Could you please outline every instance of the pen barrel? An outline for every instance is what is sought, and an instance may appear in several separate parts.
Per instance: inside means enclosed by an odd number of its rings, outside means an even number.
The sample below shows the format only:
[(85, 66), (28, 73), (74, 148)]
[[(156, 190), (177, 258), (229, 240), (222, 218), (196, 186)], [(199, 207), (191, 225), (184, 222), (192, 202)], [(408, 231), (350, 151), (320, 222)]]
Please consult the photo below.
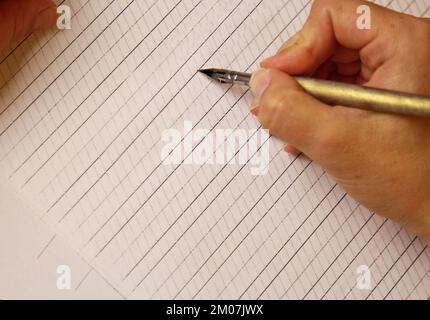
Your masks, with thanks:
[(305, 91), (322, 102), (332, 105), (340, 105), (367, 110), (372, 111), (424, 117), (430, 117), (430, 98), (426, 97), (391, 91), (341, 83), (337, 82), (299, 77), (295, 77)]

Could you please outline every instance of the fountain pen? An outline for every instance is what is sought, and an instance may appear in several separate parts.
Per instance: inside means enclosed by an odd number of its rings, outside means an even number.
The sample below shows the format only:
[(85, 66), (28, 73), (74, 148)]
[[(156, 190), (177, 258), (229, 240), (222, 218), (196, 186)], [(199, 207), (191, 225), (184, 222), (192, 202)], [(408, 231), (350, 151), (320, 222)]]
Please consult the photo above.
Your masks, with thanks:
[[(421, 117), (430, 117), (430, 97), (416, 95), (394, 91), (379, 89), (356, 85), (324, 80), (302, 77), (294, 77), (305, 91), (320, 101), (332, 105), (338, 105), (371, 111)], [(203, 69), (198, 71), (217, 81), (225, 84), (249, 86), (252, 74), (224, 69)]]

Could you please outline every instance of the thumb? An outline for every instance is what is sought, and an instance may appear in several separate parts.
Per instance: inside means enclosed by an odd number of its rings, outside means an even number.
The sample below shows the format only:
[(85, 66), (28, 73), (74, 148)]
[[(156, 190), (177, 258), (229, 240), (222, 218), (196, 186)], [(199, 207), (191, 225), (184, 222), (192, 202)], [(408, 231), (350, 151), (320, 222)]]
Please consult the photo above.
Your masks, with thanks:
[(12, 42), (15, 41), (33, 31), (48, 28), (54, 26), (57, 20), (56, 5), (50, 0), (0, 0), (0, 28), (1, 32), (0, 37), (0, 48), (4, 48)]
[(339, 150), (345, 142), (350, 131), (350, 127), (348, 113), (322, 103), (307, 94), (294, 78), (281, 71), (273, 69), (262, 69), (253, 75), (251, 82), (251, 89), (254, 95), (254, 102), (259, 120), (264, 128), (269, 130), (271, 134), (292, 145), (303, 152), (314, 160), (323, 163), (328, 155)]

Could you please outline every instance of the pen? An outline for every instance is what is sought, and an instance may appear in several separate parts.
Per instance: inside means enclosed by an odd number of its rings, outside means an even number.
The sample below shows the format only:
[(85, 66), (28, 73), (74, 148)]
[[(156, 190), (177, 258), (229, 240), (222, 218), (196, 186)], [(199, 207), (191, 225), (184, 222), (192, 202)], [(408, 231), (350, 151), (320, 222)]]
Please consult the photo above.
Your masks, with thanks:
[[(294, 77), (306, 92), (322, 102), (332, 105), (339, 105), (371, 111), (423, 117), (430, 117), (430, 97), (421, 96), (394, 91), (373, 88), (356, 85), (348, 84), (332, 81), (315, 79), (303, 77)], [(227, 84), (233, 84), (249, 86), (252, 74), (224, 69), (203, 69), (198, 71), (219, 82)]]

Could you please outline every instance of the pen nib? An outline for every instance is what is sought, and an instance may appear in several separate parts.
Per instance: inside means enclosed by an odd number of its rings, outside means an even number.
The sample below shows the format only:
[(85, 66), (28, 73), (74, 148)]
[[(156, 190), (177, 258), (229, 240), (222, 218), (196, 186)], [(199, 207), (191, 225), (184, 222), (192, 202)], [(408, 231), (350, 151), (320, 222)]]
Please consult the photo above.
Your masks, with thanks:
[(200, 69), (199, 72), (223, 84), (240, 85), (249, 85), (249, 81), (251, 76), (251, 74), (224, 69)]
[(214, 74), (213, 69), (199, 69), (201, 70), (197, 70), (201, 73), (206, 75), (207, 76), (212, 78), (213, 74)]

